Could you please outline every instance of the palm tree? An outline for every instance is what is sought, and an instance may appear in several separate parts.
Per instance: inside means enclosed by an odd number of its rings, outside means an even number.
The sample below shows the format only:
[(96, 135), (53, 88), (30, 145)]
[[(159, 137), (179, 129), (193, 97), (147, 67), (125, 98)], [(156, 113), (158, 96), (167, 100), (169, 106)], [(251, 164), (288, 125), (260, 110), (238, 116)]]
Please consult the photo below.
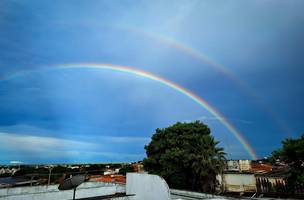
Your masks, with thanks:
[[(207, 135), (198, 138), (193, 146), (193, 161), (192, 166), (193, 176), (192, 189), (197, 189), (206, 192), (214, 192), (216, 184), (216, 175), (221, 174), (224, 168), (225, 160), (225, 154), (223, 148), (217, 147), (218, 144), (211, 135)], [(194, 188), (198, 186), (200, 188)]]

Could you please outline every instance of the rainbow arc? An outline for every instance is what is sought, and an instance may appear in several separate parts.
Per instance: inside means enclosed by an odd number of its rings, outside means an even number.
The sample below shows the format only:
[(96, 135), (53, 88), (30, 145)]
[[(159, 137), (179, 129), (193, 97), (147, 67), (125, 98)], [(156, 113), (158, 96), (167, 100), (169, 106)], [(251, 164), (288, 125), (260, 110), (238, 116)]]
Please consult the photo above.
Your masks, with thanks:
[(251, 159), (257, 159), (257, 156), (253, 149), (239, 130), (231, 124), (227, 118), (204, 100), (204, 99), (193, 93), (189, 90), (185, 88), (178, 84), (164, 78), (143, 70), (141, 70), (128, 66), (124, 66), (108, 64), (90, 63), (77, 63), (75, 64), (67, 64), (48, 66), (49, 67), (33, 70), (18, 71), (19, 73), (12, 74), (1, 79), (0, 80), (6, 80), (26, 74), (43, 70), (44, 69), (92, 69), (109, 70), (127, 73), (146, 78), (155, 81), (176, 91), (186, 96), (201, 107), (206, 110), (219, 120), (220, 123), (227, 128), (232, 135), (237, 139), (249, 155)]

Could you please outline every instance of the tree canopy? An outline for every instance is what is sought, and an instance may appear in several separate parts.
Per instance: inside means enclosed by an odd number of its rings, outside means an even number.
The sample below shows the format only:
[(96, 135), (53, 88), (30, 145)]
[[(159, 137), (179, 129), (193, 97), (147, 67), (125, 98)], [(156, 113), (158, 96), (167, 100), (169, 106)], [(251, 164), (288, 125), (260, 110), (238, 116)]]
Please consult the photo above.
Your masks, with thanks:
[(132, 165), (127, 165), (123, 166), (119, 171), (119, 174), (125, 175), (130, 172), (135, 172), (135, 171)]
[(181, 123), (179, 122), (167, 128), (157, 129), (150, 143), (145, 146), (147, 157), (143, 160), (144, 168), (150, 173), (160, 175), (166, 180), (170, 187), (181, 189), (187, 189), (208, 192), (214, 192), (216, 184), (216, 175), (222, 172), (224, 167), (225, 155), (223, 148), (218, 147), (218, 142), (213, 137), (208, 126), (199, 121), (187, 123)]
[(304, 133), (300, 138), (296, 139), (289, 138), (282, 141), (282, 148), (279, 149), (272, 152), (272, 157), (269, 159), (274, 163), (278, 162), (283, 162), (289, 166), (290, 167), (290, 171), (287, 180), (289, 188), (290, 191), (294, 191), (294, 190), (297, 185), (301, 185), (304, 184)]

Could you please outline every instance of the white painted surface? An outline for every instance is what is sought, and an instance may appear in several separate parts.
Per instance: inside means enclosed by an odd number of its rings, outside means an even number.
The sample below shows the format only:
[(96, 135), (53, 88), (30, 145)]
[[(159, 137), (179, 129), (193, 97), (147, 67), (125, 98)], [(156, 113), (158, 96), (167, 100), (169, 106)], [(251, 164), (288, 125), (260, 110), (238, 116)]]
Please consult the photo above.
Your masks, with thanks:
[(169, 187), (164, 179), (156, 175), (146, 174), (132, 173), (128, 173), (127, 176), (126, 192), (128, 196), (129, 195), (135, 194), (135, 196), (131, 199), (138, 200), (171, 200)]
[(223, 175), (223, 180), (224, 186), (226, 191), (232, 192), (236, 192), (255, 191), (256, 189), (256, 180), (254, 174), (238, 174), (230, 173), (232, 174), (226, 173), (224, 174)]
[[(0, 189), (0, 200), (58, 200), (65, 200), (72, 199), (73, 195), (73, 190), (61, 191), (58, 190), (58, 185), (52, 185), (50, 186), (41, 186), (23, 187)], [(93, 196), (111, 195), (120, 192), (125, 192), (125, 185), (120, 185), (98, 182), (85, 182), (78, 187), (76, 191), (76, 198), (95, 197)]]
[(180, 190), (171, 189), (170, 191), (171, 193), (171, 199), (174, 200), (193, 200), (210, 199), (222, 199), (220, 200), (228, 199), (228, 198), (223, 196), (215, 195), (204, 193), (195, 192)]
[(213, 200), (246, 200), (250, 199), (245, 197), (244, 198), (240, 197), (236, 198), (223, 196), (210, 194), (204, 193), (195, 192), (180, 190), (171, 189), (171, 196), (172, 200), (200, 200), (204, 199)]

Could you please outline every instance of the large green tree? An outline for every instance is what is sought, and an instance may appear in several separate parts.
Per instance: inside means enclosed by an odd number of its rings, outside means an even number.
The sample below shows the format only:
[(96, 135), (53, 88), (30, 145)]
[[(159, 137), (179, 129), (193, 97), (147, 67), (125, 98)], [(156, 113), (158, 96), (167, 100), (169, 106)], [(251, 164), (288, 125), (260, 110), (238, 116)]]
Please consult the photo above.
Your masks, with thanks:
[(145, 146), (147, 157), (143, 162), (145, 169), (150, 173), (160, 175), (166, 180), (170, 187), (181, 189), (188, 189), (207, 192), (214, 192), (216, 184), (216, 175), (221, 173), (224, 167), (225, 155), (223, 148), (218, 147), (219, 142), (215, 141), (208, 127), (199, 121), (188, 123), (181, 123), (179, 122), (167, 128), (161, 129), (156, 129), (156, 133), (152, 137), (151, 142)]
[(289, 191), (294, 192), (299, 185), (302, 186), (304, 183), (304, 133), (300, 138), (296, 139), (289, 138), (282, 141), (282, 148), (279, 149), (272, 152), (272, 156), (270, 159), (273, 163), (277, 162), (277, 161), (286, 163), (290, 168), (290, 171), (287, 178), (288, 186)]

